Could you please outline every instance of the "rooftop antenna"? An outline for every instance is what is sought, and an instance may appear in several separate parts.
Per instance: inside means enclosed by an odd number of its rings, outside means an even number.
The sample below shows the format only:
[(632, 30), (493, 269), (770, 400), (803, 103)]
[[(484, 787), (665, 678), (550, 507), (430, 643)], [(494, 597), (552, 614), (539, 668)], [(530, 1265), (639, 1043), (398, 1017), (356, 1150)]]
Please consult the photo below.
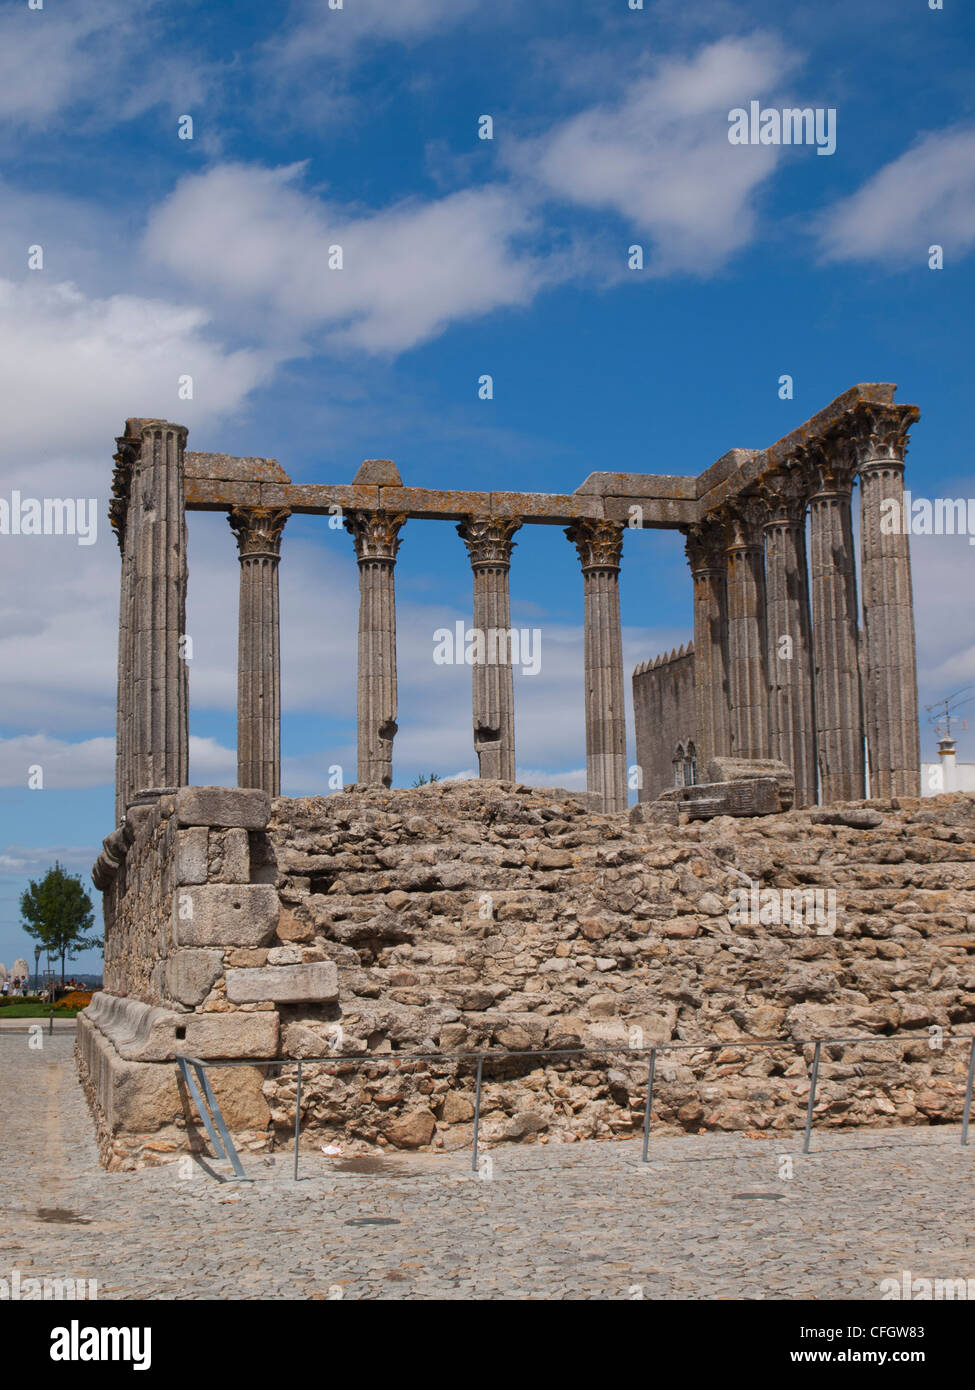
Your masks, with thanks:
[[(958, 721), (957, 710), (975, 700), (975, 693), (968, 695), (968, 691), (975, 691), (975, 684), (964, 687), (945, 698), (924, 707), (929, 717), (929, 722), (935, 725), (939, 739), (952, 739), (952, 720)], [(961, 729), (967, 730), (967, 720), (961, 719)]]

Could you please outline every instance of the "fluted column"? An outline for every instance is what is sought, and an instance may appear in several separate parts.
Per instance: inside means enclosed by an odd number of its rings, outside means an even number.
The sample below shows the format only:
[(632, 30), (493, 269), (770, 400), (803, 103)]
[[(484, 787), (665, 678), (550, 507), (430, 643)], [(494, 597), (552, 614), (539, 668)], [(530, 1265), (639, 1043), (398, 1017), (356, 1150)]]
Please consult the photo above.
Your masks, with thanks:
[(871, 797), (920, 796), (920, 759), (915, 634), (909, 537), (902, 523), (904, 500), (904, 461), (908, 430), (920, 415), (916, 406), (860, 406), (855, 435), (861, 503), (861, 598), (863, 618), (861, 660), (864, 717), (870, 773)]
[(598, 795), (603, 812), (623, 811), (627, 805), (625, 713), (619, 586), (619, 573), (623, 535), (622, 524), (604, 520), (579, 520), (566, 529), (566, 536), (576, 544), (584, 577), (587, 788)]
[(184, 637), (187, 575), (185, 509), (184, 458), (187, 430), (182, 426), (159, 420), (131, 419), (117, 445), (115, 489), (111, 512), (123, 553), (119, 662), (119, 717), (117, 747), (117, 805), (120, 816), (136, 791), (186, 784), (188, 776), (188, 696), (186, 664), (181, 646)]
[(359, 611), (357, 683), (358, 749), (358, 782), (363, 785), (392, 786), (392, 743), (397, 730), (397, 697), (394, 565), (400, 542), (399, 532), (407, 515), (379, 512), (346, 512), (344, 524), (354, 539), (359, 569), (360, 604)]
[(769, 686), (769, 740), (771, 756), (786, 763), (794, 772), (797, 807), (816, 804), (817, 782), (810, 611), (805, 538), (806, 487), (802, 476), (793, 468), (765, 476), (761, 491), (768, 510), (764, 523), (767, 654)]
[(728, 680), (732, 756), (739, 758), (765, 758), (769, 757), (766, 654), (765, 591), (762, 526), (763, 508), (757, 498), (741, 498), (728, 505), (724, 513), (728, 530), (727, 558)]
[(472, 672), (474, 745), (478, 759), (479, 777), (514, 781), (515, 770), (513, 672), (511, 662), (509, 572), (513, 542), (511, 538), (521, 524), (520, 519), (471, 515), (456, 527), (465, 542), (472, 566), (474, 595), (473, 612), (474, 628), (483, 635), (483, 659), (474, 661)]
[(278, 573), (282, 532), (290, 512), (287, 508), (255, 507), (233, 507), (227, 519), (237, 538), (240, 566), (237, 739), (238, 787), (264, 789), (272, 796), (280, 795), (281, 752), (280, 637)]
[(809, 558), (812, 617), (815, 710), (821, 799), (824, 803), (860, 799), (865, 795), (865, 771), (858, 657), (859, 644), (855, 566), (851, 508), (854, 456), (850, 443), (838, 438), (826, 444), (811, 444), (800, 450), (801, 463), (810, 470), (809, 526), (810, 532)]
[(728, 755), (731, 751), (727, 673), (727, 566), (724, 530), (718, 521), (709, 518), (706, 522), (685, 529), (685, 548), (692, 576), (694, 609), (694, 671), (696, 714), (696, 745), (699, 767), (702, 772), (711, 758)]

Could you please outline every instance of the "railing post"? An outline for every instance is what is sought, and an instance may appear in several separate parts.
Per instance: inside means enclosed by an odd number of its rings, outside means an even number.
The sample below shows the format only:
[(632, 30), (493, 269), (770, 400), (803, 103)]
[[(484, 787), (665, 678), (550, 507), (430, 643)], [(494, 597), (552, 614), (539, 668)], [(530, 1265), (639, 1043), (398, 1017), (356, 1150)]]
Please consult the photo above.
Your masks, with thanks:
[(651, 1119), (651, 1111), (656, 1055), (657, 1047), (652, 1047), (650, 1051), (647, 1093), (644, 1122), (642, 1158), (642, 1162), (648, 1162), (648, 1149)]
[(483, 1054), (479, 1054), (477, 1068), (475, 1106), (472, 1166), (472, 1172), (476, 1173), (478, 1169), (478, 1150), (480, 1107), (481, 1098), (483, 1063)]
[(299, 1059), (297, 1068), (296, 1109), (294, 1140), (294, 1181), (298, 1182), (299, 1154), (300, 1122), (302, 1063)]
[(815, 1046), (805, 1131), (803, 1149), (803, 1154), (808, 1154), (809, 1148), (816, 1089), (822, 1044), (822, 1040), (817, 1040)]
[(970, 1054), (965, 1101), (963, 1114), (961, 1144), (966, 1146), (973, 1092), (973, 1082), (975, 1082), (975, 1036), (973, 1036)]

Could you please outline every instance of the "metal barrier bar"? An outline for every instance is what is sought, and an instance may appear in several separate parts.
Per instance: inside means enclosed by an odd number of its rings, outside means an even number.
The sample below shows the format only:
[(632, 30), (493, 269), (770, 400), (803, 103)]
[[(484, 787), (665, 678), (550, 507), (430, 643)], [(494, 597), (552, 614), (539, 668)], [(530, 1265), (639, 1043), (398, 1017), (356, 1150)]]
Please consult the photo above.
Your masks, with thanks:
[(975, 1081), (975, 1037), (973, 1037), (969, 1061), (967, 1080), (966, 1093), (963, 1114), (961, 1143), (966, 1146), (973, 1091), (973, 1081)]
[[(576, 1057), (610, 1054), (649, 1055), (649, 1067), (643, 1131), (642, 1162), (647, 1163), (657, 1051), (719, 1051), (738, 1048), (801, 1048), (815, 1046), (802, 1153), (808, 1155), (822, 1046), (869, 1044), (919, 1041), (915, 1034), (894, 1034), (885, 1036), (865, 1035), (844, 1038), (807, 1040), (727, 1040), (719, 1042), (659, 1043), (646, 1047), (604, 1045), (596, 1047), (451, 1053), (441, 1052), (331, 1055), (315, 1058), (228, 1059), (210, 1062), (180, 1055), (176, 1058), (218, 1158), (228, 1157), (238, 1178), (252, 1182), (245, 1174), (206, 1074), (207, 1066), (232, 1067), (236, 1066), (297, 1067), (296, 1106), (294, 1134), (294, 1180), (298, 1181), (301, 1114), (302, 1065), (333, 1065), (340, 1062), (371, 1066), (390, 1060), (398, 1066), (405, 1062), (430, 1061), (457, 1062), (470, 1059), (477, 1061), (472, 1164), (472, 1171), (477, 1173), (484, 1059), (532, 1058), (542, 1062), (554, 1057)], [(971, 1039), (971, 1045), (960, 1143), (966, 1146), (975, 1080), (975, 1035), (959, 1034), (948, 1042)], [(216, 1124), (215, 1129), (188, 1067), (196, 1070)]]
[(478, 1147), (483, 1064), (483, 1055), (478, 1055), (477, 1068), (474, 1124), (472, 1166), (472, 1171), (476, 1173), (478, 1169)]
[(822, 1042), (816, 1040), (810, 1085), (810, 1090), (803, 1146), (803, 1153), (808, 1155), (810, 1141), (816, 1090)]
[(297, 1066), (296, 1104), (295, 1115), (294, 1150), (294, 1181), (298, 1182), (300, 1128), (301, 1116), (301, 1091), (302, 1063), (299, 1059)]
[(652, 1099), (656, 1058), (656, 1048), (652, 1047), (650, 1052), (650, 1056), (647, 1091), (644, 1121), (642, 1159), (644, 1163), (648, 1162), (648, 1148), (650, 1132)]

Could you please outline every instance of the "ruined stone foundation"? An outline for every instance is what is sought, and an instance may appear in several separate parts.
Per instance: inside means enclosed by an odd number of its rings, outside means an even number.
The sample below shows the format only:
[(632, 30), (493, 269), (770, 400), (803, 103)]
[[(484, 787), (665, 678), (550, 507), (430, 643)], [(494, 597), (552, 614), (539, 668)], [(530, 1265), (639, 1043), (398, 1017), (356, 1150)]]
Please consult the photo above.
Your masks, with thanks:
[[(530, 1057), (485, 1066), (481, 1137), (486, 1144), (631, 1137), (642, 1129), (648, 1058), (632, 1048), (658, 1045), (653, 1115), (654, 1132), (797, 1129), (805, 1120), (812, 1049), (792, 1042), (870, 1034), (872, 1041), (823, 1047), (815, 1126), (951, 1123), (961, 1117), (970, 1036), (975, 1030), (975, 798), (966, 795), (869, 801), (755, 817), (650, 822), (645, 809), (597, 815), (585, 795), (482, 780), (399, 790), (355, 788), (324, 798), (270, 800), (265, 793), (193, 787), (142, 799), (95, 866), (106, 908), (106, 989), (79, 1020), (79, 1062), (108, 1166), (132, 1166), (203, 1143), (173, 1059), (179, 1051), (211, 1059), (253, 1059), (253, 1065), (210, 1072), (228, 1122), (246, 1149), (290, 1145), (294, 1120), (295, 1069), (265, 1069), (260, 1060), (343, 1054), (366, 1060), (306, 1066), (302, 1083), (303, 1142), (355, 1148), (453, 1149), (471, 1144), (474, 1080), (471, 1060), (395, 1062), (397, 1052), (605, 1048), (599, 1058)], [(716, 1042), (721, 1049), (667, 1052), (664, 1044)], [(743, 1039), (783, 1039), (779, 1050), (744, 1049)]]

